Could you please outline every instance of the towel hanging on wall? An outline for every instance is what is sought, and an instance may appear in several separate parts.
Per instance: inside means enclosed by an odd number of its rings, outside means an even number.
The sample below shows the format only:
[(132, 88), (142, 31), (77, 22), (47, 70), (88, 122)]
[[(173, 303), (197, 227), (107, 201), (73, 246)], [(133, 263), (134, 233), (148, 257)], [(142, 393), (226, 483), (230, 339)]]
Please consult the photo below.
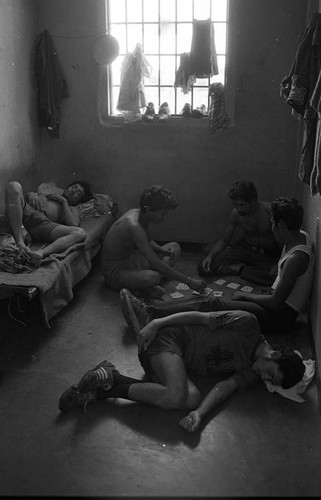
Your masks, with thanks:
[(40, 34), (36, 43), (35, 52), (36, 59), (35, 64), (35, 72), (38, 94), (38, 113), (40, 125), (45, 127), (52, 138), (59, 138), (60, 112), (60, 104), (62, 99), (68, 96), (67, 85), (63, 76), (56, 50), (49, 32), (46, 30)]

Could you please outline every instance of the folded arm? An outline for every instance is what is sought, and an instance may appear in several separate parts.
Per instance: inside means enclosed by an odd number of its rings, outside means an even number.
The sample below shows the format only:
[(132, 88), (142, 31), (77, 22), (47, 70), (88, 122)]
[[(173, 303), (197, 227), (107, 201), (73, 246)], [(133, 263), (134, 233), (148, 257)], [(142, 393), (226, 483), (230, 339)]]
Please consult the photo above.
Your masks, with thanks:
[(169, 316), (154, 319), (143, 328), (139, 333), (137, 341), (139, 350), (144, 349), (146, 350), (156, 336), (158, 331), (162, 328), (167, 326), (178, 325), (196, 325), (194, 324), (209, 325), (210, 323), (210, 317), (211, 313), (200, 312), (196, 311), (176, 313)]

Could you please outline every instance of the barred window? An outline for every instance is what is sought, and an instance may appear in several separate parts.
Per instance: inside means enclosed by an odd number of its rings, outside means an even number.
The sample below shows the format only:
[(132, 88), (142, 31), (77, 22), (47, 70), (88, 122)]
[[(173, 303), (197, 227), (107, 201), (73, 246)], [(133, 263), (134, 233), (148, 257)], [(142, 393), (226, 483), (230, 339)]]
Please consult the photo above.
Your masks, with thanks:
[[(125, 55), (134, 51), (137, 43), (141, 44), (144, 54), (152, 68), (150, 76), (144, 78), (145, 97), (147, 102), (153, 102), (156, 112), (163, 102), (167, 102), (172, 115), (180, 115), (185, 103), (189, 103), (192, 109), (199, 107), (203, 105), (208, 106), (208, 91), (209, 85), (215, 82), (220, 82), (225, 86), (226, 74), (227, 40), (228, 18), (228, 0), (106, 0), (107, 32), (116, 38), (119, 44), (119, 55), (108, 68), (108, 115), (119, 115), (117, 107), (120, 85), (121, 69)], [(209, 20), (213, 23), (215, 46), (217, 58), (218, 74), (210, 77), (196, 79), (188, 93), (183, 93), (182, 88), (174, 86), (175, 79), (180, 63), (182, 53), (190, 53), (193, 30), (193, 20)]]

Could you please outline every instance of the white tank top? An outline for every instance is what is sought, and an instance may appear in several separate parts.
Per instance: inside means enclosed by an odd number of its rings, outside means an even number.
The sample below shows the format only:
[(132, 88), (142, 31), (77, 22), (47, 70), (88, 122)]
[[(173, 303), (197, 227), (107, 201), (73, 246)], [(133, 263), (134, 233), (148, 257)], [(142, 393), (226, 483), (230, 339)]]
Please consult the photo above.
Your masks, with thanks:
[(310, 293), (312, 285), (314, 265), (314, 260), (313, 243), (310, 237), (306, 232), (301, 230), (300, 232), (305, 235), (306, 240), (306, 244), (295, 246), (285, 253), (284, 248), (283, 250), (278, 265), (278, 274), (276, 279), (272, 286), (273, 290), (277, 287), (282, 275), (283, 267), (284, 263), (288, 257), (297, 251), (301, 251), (309, 255), (310, 258), (308, 267), (305, 273), (297, 278), (293, 288), (285, 302), (292, 308), (298, 312), (304, 312)]

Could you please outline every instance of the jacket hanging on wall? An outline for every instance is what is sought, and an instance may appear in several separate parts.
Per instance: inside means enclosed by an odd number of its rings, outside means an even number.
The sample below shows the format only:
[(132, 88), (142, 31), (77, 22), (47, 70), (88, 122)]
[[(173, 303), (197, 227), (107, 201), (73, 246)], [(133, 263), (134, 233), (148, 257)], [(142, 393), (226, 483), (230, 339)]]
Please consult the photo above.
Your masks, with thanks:
[(309, 24), (301, 40), (294, 59), (289, 75), (285, 76), (282, 81), (280, 94), (285, 98), (287, 103), (293, 108), (293, 113), (304, 119), (304, 131), (298, 176), (301, 180), (310, 186), (311, 195), (321, 193), (321, 177), (320, 173), (321, 163), (321, 140), (320, 136), (321, 132), (321, 126), (319, 122), (321, 118), (321, 109), (320, 102), (321, 88), (319, 80), (321, 65), (321, 13), (313, 13)]
[(35, 71), (38, 94), (38, 112), (40, 125), (46, 127), (50, 136), (54, 138), (59, 138), (60, 110), (60, 104), (62, 99), (68, 96), (67, 85), (63, 76), (56, 50), (49, 32), (46, 30), (40, 34), (36, 43), (35, 52), (36, 59), (35, 64)]
[(204, 78), (219, 74), (218, 73), (217, 56), (216, 54), (214, 36), (214, 29), (213, 24), (210, 19), (206, 20), (193, 20), (193, 30), (190, 55), (190, 66), (189, 73), (197, 78)]

